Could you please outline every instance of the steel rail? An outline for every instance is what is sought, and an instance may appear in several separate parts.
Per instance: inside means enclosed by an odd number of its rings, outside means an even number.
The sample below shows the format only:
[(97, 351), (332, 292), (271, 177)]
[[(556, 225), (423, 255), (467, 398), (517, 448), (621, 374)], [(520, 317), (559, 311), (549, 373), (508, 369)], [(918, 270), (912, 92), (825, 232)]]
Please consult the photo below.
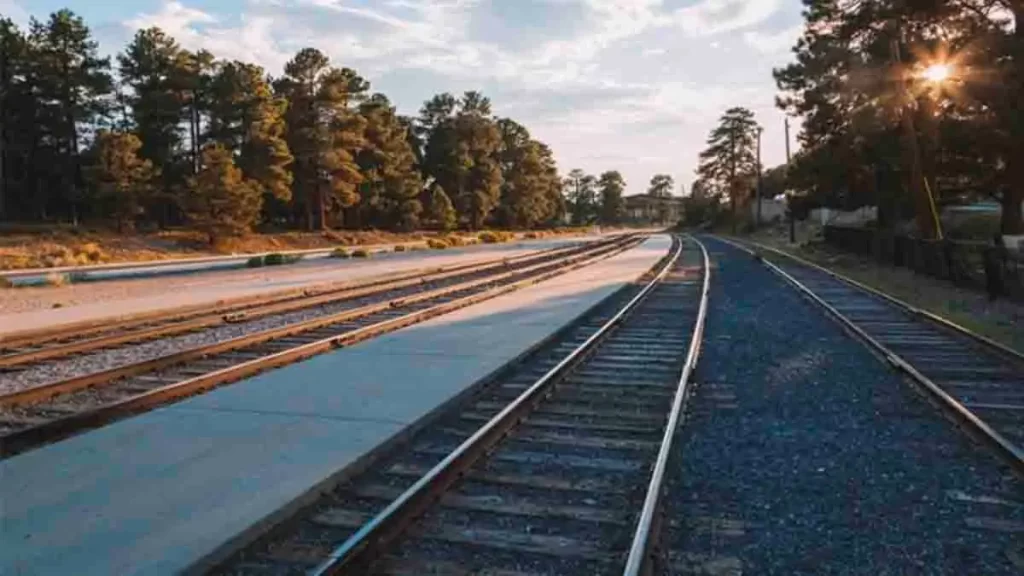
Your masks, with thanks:
[(63, 326), (33, 332), (19, 339), (17, 335), (0, 341), (7, 349), (30, 346), (38, 346), (56, 339), (56, 344), (38, 349), (11, 352), (0, 356), (0, 368), (8, 368), (116, 345), (164, 337), (214, 326), (260, 318), (265, 316), (369, 295), (374, 293), (414, 286), (422, 282), (443, 280), (457, 275), (480, 272), (514, 262), (581, 250), (581, 246), (569, 246), (543, 250), (510, 258), (494, 258), (446, 267), (428, 268), (374, 278), (361, 282), (334, 282), (299, 290), (294, 289), (251, 297), (229, 302), (220, 301), (128, 317), (120, 321), (108, 319), (99, 325), (90, 320), (88, 325), (76, 333), (73, 327)]
[(883, 299), (913, 315), (919, 316), (945, 329), (970, 338), (984, 346), (1012, 361), (1024, 364), (1024, 354), (941, 316), (908, 303), (902, 300), (856, 280), (798, 256), (773, 247), (750, 241), (744, 242), (761, 250), (770, 252), (794, 261), (804, 266), (826, 274), (838, 280)]
[(571, 257), (558, 262), (563, 265), (552, 270), (508, 284), (495, 287), (480, 293), (473, 294), (359, 328), (337, 335), (328, 337), (167, 385), (86, 411), (56, 419), (0, 436), (0, 457), (7, 457), (67, 436), (84, 429), (94, 428), (119, 418), (174, 399), (195, 394), (204, 390), (254, 375), (272, 368), (292, 363), (334, 349), (350, 345), (376, 336), (547, 280), (611, 257), (635, 246), (640, 240), (633, 239), (616, 244), (605, 250), (596, 250), (588, 257)]
[(626, 576), (639, 576), (644, 573), (649, 564), (656, 541), (656, 532), (654, 525), (661, 498), (662, 489), (676, 431), (682, 417), (682, 413), (689, 390), (689, 382), (699, 359), (707, 311), (711, 274), (709, 255), (704, 245), (694, 237), (690, 236), (700, 249), (702, 254), (704, 275), (699, 308), (686, 359), (682, 369), (656, 462), (654, 466), (623, 573)]
[[(159, 356), (142, 361), (30, 387), (0, 395), (0, 407), (37, 402), (59, 395), (91, 387), (124, 377), (137, 375), (208, 356), (315, 329), (330, 324), (354, 319), (385, 310), (436, 298), (445, 294), (476, 287), (519, 274), (531, 272), (562, 261), (570, 262), (577, 258), (585, 257), (589, 251), (552, 260), (545, 260), (527, 266), (410, 295), (365, 305), (359, 307), (280, 326)], [(632, 241), (627, 239), (621, 242), (592, 247), (592, 251), (613, 250), (615, 246)]]
[(760, 259), (763, 264), (792, 285), (832, 316), (870, 348), (874, 350), (893, 367), (909, 376), (928, 397), (933, 400), (942, 413), (953, 420), (959, 428), (966, 429), (968, 433), (986, 445), (1020, 477), (1024, 477), (1024, 449), (1015, 445), (969, 409), (899, 355), (880, 342), (806, 286), (775, 264), (765, 259), (754, 251), (737, 242), (719, 237), (724, 242)]
[(621, 323), (652, 290), (663, 280), (682, 253), (682, 243), (677, 240), (674, 251), (657, 274), (611, 318), (547, 372), (419, 479), (373, 518), (336, 548), (310, 573), (316, 576), (335, 574), (355, 564), (364, 565), (377, 554), (377, 550), (397, 536), (405, 522), (419, 515), (429, 505), (432, 495), (444, 490), (459, 478), (462, 471), (478, 459), (487, 448), (502, 437), (557, 378), (581, 359), (616, 326)]

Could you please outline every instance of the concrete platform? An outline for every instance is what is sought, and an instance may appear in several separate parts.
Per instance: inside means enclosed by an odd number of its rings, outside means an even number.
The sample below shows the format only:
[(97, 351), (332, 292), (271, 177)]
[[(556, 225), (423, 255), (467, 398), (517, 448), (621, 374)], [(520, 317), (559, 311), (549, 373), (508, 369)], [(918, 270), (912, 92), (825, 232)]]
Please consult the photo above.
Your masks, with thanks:
[(332, 282), (357, 281), (383, 275), (483, 261), (498, 258), (511, 258), (535, 251), (600, 238), (596, 236), (529, 240), (497, 245), (482, 245), (442, 251), (421, 251), (378, 255), (369, 260), (353, 259), (349, 260), (327, 259), (300, 262), (290, 266), (224, 271), (212, 271), (183, 276), (77, 284), (48, 288), (27, 288), (0, 291), (0, 338), (9, 333), (204, 303), (212, 303), (222, 299), (244, 297)]
[(302, 362), (0, 463), (0, 574), (168, 574), (182, 570), (358, 458), (513, 358), (649, 268), (669, 247), (668, 237), (659, 236), (628, 252), (598, 264), (549, 281), (365, 343)]

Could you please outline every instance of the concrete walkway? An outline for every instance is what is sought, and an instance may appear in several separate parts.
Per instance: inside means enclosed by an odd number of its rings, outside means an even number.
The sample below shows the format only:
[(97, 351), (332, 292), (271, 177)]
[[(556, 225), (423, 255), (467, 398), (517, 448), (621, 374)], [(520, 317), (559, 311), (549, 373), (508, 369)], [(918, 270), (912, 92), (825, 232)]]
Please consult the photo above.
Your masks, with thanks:
[(491, 300), (375, 340), (306, 361), (4, 461), (0, 465), (0, 574), (168, 574), (180, 571), (289, 502), (507, 362), (652, 266), (669, 249), (669, 238), (660, 235), (621, 255), (522, 291)]

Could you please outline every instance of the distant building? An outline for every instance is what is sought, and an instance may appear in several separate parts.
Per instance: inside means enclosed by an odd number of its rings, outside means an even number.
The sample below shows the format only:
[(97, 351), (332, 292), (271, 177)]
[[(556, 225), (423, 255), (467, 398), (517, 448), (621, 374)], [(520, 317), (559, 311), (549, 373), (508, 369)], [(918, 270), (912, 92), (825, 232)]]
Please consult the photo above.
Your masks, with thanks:
[(624, 197), (626, 218), (629, 223), (640, 224), (674, 225), (682, 219), (683, 213), (683, 198), (674, 196), (666, 197), (652, 196), (648, 194), (639, 194)]

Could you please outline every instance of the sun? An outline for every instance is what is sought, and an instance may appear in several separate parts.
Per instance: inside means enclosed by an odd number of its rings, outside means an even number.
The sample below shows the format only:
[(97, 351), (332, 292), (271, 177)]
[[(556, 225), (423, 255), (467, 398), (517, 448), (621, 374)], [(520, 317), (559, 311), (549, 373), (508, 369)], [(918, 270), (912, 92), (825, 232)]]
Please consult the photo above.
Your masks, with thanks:
[(951, 76), (952, 70), (950, 64), (941, 63), (937, 63), (929, 66), (921, 72), (920, 77), (927, 81), (935, 83), (941, 83), (947, 80)]

